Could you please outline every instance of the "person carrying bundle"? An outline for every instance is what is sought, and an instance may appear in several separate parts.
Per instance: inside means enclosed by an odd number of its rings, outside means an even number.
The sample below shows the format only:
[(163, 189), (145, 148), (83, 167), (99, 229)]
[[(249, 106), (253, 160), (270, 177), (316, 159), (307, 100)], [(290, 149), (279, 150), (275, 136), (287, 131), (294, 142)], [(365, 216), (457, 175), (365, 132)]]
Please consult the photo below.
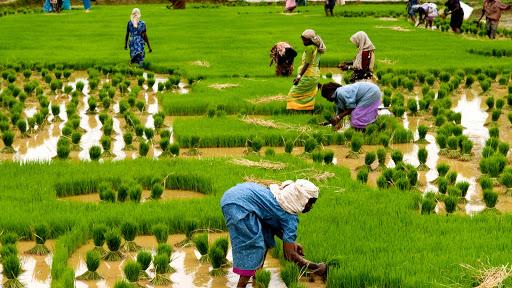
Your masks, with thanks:
[(341, 127), (337, 126), (344, 117), (350, 115), (350, 123), (352, 127), (359, 130), (363, 130), (377, 119), (378, 113), (378, 108), (381, 103), (381, 99), (382, 95), (378, 86), (369, 82), (360, 82), (343, 86), (334, 82), (321, 85), (321, 95), (327, 100), (336, 104), (336, 114), (329, 123), (337, 130)]
[(290, 76), (293, 72), (294, 68), (293, 64), (294, 60), (297, 55), (297, 53), (289, 43), (285, 42), (279, 42), (273, 46), (270, 51), (270, 57), (271, 59), (269, 67), (270, 65), (271, 67), (274, 62), (276, 66), (276, 76)]
[(289, 180), (279, 185), (273, 184), (266, 186), (255, 183), (242, 183), (235, 186), (226, 191), (221, 200), (222, 210), (230, 236), (233, 258), (233, 272), (239, 275), (238, 287), (246, 287), (251, 277), (254, 277), (257, 270), (263, 267), (267, 251), (275, 245), (274, 235), (282, 239), (284, 256), (287, 260), (292, 261), (318, 275), (324, 276), (327, 269), (326, 264), (310, 262), (304, 258), (304, 251), (301, 245), (296, 243), (298, 224), (298, 214), (310, 212), (319, 195), (319, 188), (307, 180), (299, 179), (295, 181)]
[(375, 59), (374, 53), (375, 47), (365, 32), (360, 31), (351, 36), (350, 40), (358, 49), (355, 59), (352, 61), (341, 63), (337, 67), (344, 71), (351, 70), (353, 71), (350, 82), (353, 83), (360, 80), (371, 79), (373, 78), (373, 70)]

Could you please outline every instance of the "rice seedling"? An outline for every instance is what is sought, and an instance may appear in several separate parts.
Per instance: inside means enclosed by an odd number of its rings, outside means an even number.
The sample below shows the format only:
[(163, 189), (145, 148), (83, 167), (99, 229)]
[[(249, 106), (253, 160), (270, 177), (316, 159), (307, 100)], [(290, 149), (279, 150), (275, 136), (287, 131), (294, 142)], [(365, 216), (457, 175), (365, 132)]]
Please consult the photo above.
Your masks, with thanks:
[[(15, 244), (11, 244), (5, 245), (4, 243), (0, 249), (0, 259), (4, 259), (12, 255), (17, 256), (18, 254), (18, 252)], [(1, 261), (0, 263), (1, 265)]]
[(227, 257), (227, 255), (229, 247), (229, 241), (227, 237), (220, 237), (213, 242), (212, 246), (220, 248), (223, 254), (223, 256), (222, 265), (225, 266), (229, 264), (229, 262), (226, 257)]
[(449, 151), (447, 156), (452, 159), (457, 158), (461, 155), (460, 154), (458, 150), (459, 146), (458, 138), (455, 136), (451, 136), (447, 138), (447, 143)]
[(136, 261), (132, 260), (128, 260), (130, 261), (127, 261), (123, 269), (126, 278), (130, 283), (132, 287), (146, 287), (138, 284), (141, 268), (140, 264)]
[(327, 149), (325, 150), (323, 150), (323, 162), (326, 164), (333, 164), (334, 155), (334, 151)]
[(320, 150), (316, 150), (311, 153), (311, 157), (314, 162), (319, 163), (323, 162), (323, 158), (322, 151)]
[(488, 176), (483, 176), (479, 179), (479, 183), (483, 191), (490, 189), (493, 187), (493, 183), (492, 179)]
[(408, 109), (409, 111), (412, 115), (416, 115), (418, 111), (418, 105), (415, 99), (409, 99), (407, 103)]
[(71, 146), (69, 142), (68, 138), (60, 137), (57, 143), (57, 156), (58, 158), (63, 160), (67, 159), (71, 151)]
[(106, 232), (105, 235), (105, 240), (109, 249), (103, 257), (104, 260), (109, 261), (117, 261), (121, 260), (125, 258), (124, 254), (120, 251), (121, 245), (121, 235), (118, 229), (112, 229), (111, 230)]
[(130, 151), (134, 150), (134, 148), (132, 144), (133, 142), (133, 136), (131, 132), (125, 132), (123, 135), (123, 140), (125, 144), (123, 150)]
[(359, 134), (354, 134), (352, 137), (350, 144), (351, 152), (350, 150), (346, 157), (347, 158), (355, 159), (359, 158), (359, 154), (361, 149), (364, 142), (364, 141), (363, 137)]
[(493, 109), (491, 115), (491, 119), (493, 122), (497, 122), (499, 119), (501, 115), (501, 110), (497, 109)]
[(8, 280), (2, 284), (6, 288), (23, 288), (24, 286), (18, 279), (18, 278), (22, 271), (22, 268), (18, 256), (14, 255), (10, 255), (2, 259), (3, 272), (2, 272), (7, 279)]
[(465, 161), (471, 161), (472, 157), (472, 154), (473, 142), (468, 139), (463, 139), (461, 143), (462, 146), (461, 151), (462, 154), (460, 160)]
[(141, 201), (142, 193), (142, 189), (141, 185), (135, 182), (132, 182), (129, 186), (128, 193), (130, 200), (135, 203), (139, 203)]
[(485, 144), (485, 147), (491, 147), (494, 152), (496, 152), (500, 142), (499, 139), (490, 137), (492, 138), (490, 138), (488, 139)]
[(101, 156), (107, 158), (112, 157), (115, 155), (110, 151), (111, 149), (111, 145), (112, 145), (110, 137), (105, 135), (100, 138), (100, 142), (103, 149), (103, 154), (102, 152)]
[(254, 278), (254, 282), (255, 288), (269, 288), (269, 284), (271, 279), (271, 272), (265, 269), (260, 269), (258, 270), (257, 270)]
[(99, 252), (98, 253), (102, 256), (106, 255), (106, 251), (103, 247), (103, 246), (105, 242), (105, 233), (107, 232), (107, 228), (105, 225), (101, 224), (95, 224), (93, 227), (91, 232), (94, 245), (93, 251)]
[(384, 148), (388, 148), (390, 143), (390, 136), (385, 133), (382, 133), (379, 137), (379, 144), (383, 145)]
[(406, 129), (403, 127), (399, 127), (394, 130), (392, 138), (392, 142), (395, 144), (409, 143), (410, 142), (413, 140), (412, 132), (410, 130)]
[(428, 151), (424, 148), (423, 147), (418, 150), (418, 159), (420, 164), (417, 168), (418, 171), (428, 171), (429, 169), (429, 168), (426, 164), (426, 163), (428, 156)]
[(208, 234), (206, 233), (202, 233), (195, 235), (192, 237), (192, 241), (194, 244), (196, 248), (201, 255), (200, 259), (198, 260), (201, 262), (207, 262), (208, 260), (209, 245), (208, 242)]
[(448, 189), (449, 182), (448, 181), (445, 177), (440, 177), (437, 179), (438, 189), (439, 193), (444, 194), (446, 194)]
[(45, 245), (45, 243), (50, 233), (49, 232), (49, 227), (45, 224), (39, 224), (34, 227), (33, 236), (35, 240), (36, 244), (33, 248), (25, 252), (28, 254), (39, 255), (46, 255), (50, 253), (50, 251)]
[(103, 279), (98, 273), (97, 270), (99, 267), (102, 255), (97, 251), (93, 249), (93, 250), (88, 251), (86, 254), (86, 261), (87, 271), (83, 274), (81, 275), (76, 277), (77, 280), (86, 281), (95, 281)]
[(425, 139), (425, 138), (428, 131), (428, 127), (424, 125), (419, 125), (418, 127), (418, 131), (419, 139), (414, 143), (423, 144), (427, 144), (430, 142)]
[(496, 205), (498, 201), (498, 193), (494, 191), (492, 189), (488, 189), (483, 191), (483, 199), (485, 203), (487, 208), (494, 208)]
[(139, 263), (140, 267), (140, 271), (138, 279), (141, 280), (149, 280), (150, 278), (147, 272), (146, 271), (149, 267), (151, 263), (152, 259), (152, 254), (148, 251), (140, 251), (137, 255), (136, 261)]
[(491, 81), (489, 79), (485, 79), (481, 81), (480, 80), (480, 85), (482, 89), (483, 92), (486, 92), (490, 89), (491, 85)]
[(455, 186), (456, 187), (460, 190), (461, 196), (463, 198), (465, 198), (466, 195), (470, 186), (470, 184), (469, 183), (465, 181), (460, 181), (462, 182), (457, 182)]
[(101, 156), (102, 152), (100, 147), (96, 145), (93, 145), (89, 150), (89, 155), (91, 160), (94, 161), (98, 161)]
[(169, 151), (172, 156), (175, 157), (179, 156), (180, 151), (180, 147), (178, 143), (174, 143), (169, 146)]
[(162, 224), (155, 224), (157, 225), (153, 225), (151, 230), (156, 239), (158, 243), (166, 243), (168, 238), (169, 232), (168, 228), (166, 225)]
[(121, 231), (121, 233), (125, 241), (124, 245), (123, 246), (125, 251), (130, 252), (135, 252), (140, 250), (142, 246), (140, 246), (134, 242), (134, 240), (137, 235), (139, 228), (138, 230), (138, 226), (135, 222), (127, 221), (122, 223), (120, 227)]
[(481, 159), (480, 164), (480, 169), (483, 174), (488, 174), (490, 177), (495, 178), (499, 177), (499, 176), (505, 167), (508, 162), (505, 156), (504, 156), (500, 154), (496, 154), (491, 156), (490, 157)]
[(498, 146), (498, 152), (502, 155), (506, 157), (508, 153), (510, 147), (508, 143), (504, 142), (500, 142)]
[(171, 257), (173, 250), (173, 249), (170, 244), (164, 243), (159, 243), (157, 247), (156, 252), (159, 255), (165, 255), (169, 258)]
[(227, 274), (228, 273), (224, 270), (223, 270), (222, 266), (225, 262), (225, 258), (223, 250), (219, 247), (213, 245), (209, 248), (208, 253), (208, 257), (213, 269), (209, 272), (209, 274), (216, 277), (217, 276), (222, 276)]
[(304, 151), (305, 153), (309, 153), (313, 152), (318, 145), (318, 143), (313, 137), (309, 137), (309, 138), (305, 140), (304, 145)]
[(164, 191), (164, 187), (158, 183), (156, 183), (152, 186), (151, 191), (151, 198), (155, 200), (161, 199), (160, 198)]
[(436, 165), (436, 169), (439, 175), (439, 177), (444, 177), (448, 172), (450, 168), (448, 164), (444, 163), (440, 163)]
[(80, 151), (81, 149), (79, 144), (81, 140), (82, 136), (82, 133), (79, 131), (73, 131), (71, 135), (71, 141), (73, 145), (72, 144), (71, 150), (76, 151)]
[(143, 157), (147, 156), (150, 147), (148, 142), (146, 141), (141, 141), (139, 144), (139, 154), (142, 158)]
[(170, 279), (165, 275), (169, 269), (169, 258), (167, 255), (163, 254), (158, 254), (153, 258), (153, 262), (155, 269), (156, 276), (150, 281), (153, 285), (157, 286), (161, 286), (168, 285), (172, 283)]
[[(436, 202), (434, 197), (425, 197), (427, 196), (423, 197), (421, 204), (421, 214), (426, 215), (435, 213)], [(426, 193), (429, 194), (433, 194), (431, 193)]]
[(356, 179), (360, 182), (364, 184), (366, 184), (368, 180), (369, 170), (367, 167), (363, 166), (363, 168), (359, 169), (358, 173), (357, 174)]
[(300, 272), (299, 268), (295, 263), (286, 261), (284, 265), (282, 265), (282, 268), (280, 274), (281, 278), (287, 287), (292, 287), (295, 285), (297, 285), (300, 277)]
[(150, 141), (153, 139), (154, 135), (154, 129), (150, 128), (145, 128), (144, 130), (144, 134), (147, 140)]
[(381, 170), (385, 168), (386, 152), (387, 151), (383, 148), (379, 148), (376, 152), (378, 163), (378, 169)]
[(403, 159), (403, 153), (399, 150), (393, 150), (391, 154), (391, 158), (395, 164), (395, 166), (398, 166), (402, 163)]
[(456, 171), (450, 171), (446, 174), (445, 178), (448, 180), (448, 184), (450, 185), (454, 185), (456, 181), (458, 174)]
[(8, 130), (2, 134), (2, 140), (5, 146), (2, 150), (0, 150), (1, 153), (16, 153), (16, 151), (12, 146), (12, 145), (14, 141), (15, 135), (12, 131)]
[(497, 98), (495, 105), (496, 109), (500, 110), (504, 107), (505, 103), (504, 99), (503, 98), (499, 98), (498, 100)]
[(450, 214), (456, 211), (458, 201), (458, 197), (452, 196), (447, 196), (444, 201), (446, 210), (447, 213)]
[(365, 167), (370, 171), (372, 170), (371, 166), (375, 161), (377, 157), (376, 153), (374, 152), (367, 152), (365, 156)]

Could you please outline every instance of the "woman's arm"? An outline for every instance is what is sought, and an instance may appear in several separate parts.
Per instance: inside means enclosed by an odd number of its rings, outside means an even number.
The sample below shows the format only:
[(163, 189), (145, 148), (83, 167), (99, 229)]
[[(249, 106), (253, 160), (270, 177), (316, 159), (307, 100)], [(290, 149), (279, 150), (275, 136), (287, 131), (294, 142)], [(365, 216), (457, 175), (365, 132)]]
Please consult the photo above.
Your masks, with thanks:
[(152, 51), (152, 49), (149, 42), (149, 39), (148, 39), (146, 31), (144, 31), (143, 33), (142, 31), (142, 36), (145, 42), (147, 43), (149, 50), (150, 54)]
[(300, 71), (298, 76), (293, 80), (293, 84), (296, 85), (298, 84), (303, 75), (306, 71), (309, 66), (309, 63), (305, 63), (302, 68), (301, 71)]
[(319, 275), (325, 275), (327, 266), (323, 263), (315, 263), (308, 260), (303, 257), (304, 253), (302, 248), (299, 244), (293, 243), (287, 243), (283, 242), (283, 247), (284, 255), (286, 259), (295, 263), (302, 268), (306, 268)]
[(337, 128), (338, 123), (346, 116), (351, 114), (354, 109), (346, 109), (342, 111), (338, 114), (336, 116), (331, 119), (331, 123), (333, 127)]
[(353, 67), (352, 68), (353, 62), (354, 61), (348, 61), (341, 63), (336, 66), (341, 69), (343, 71), (351, 70)]
[(126, 35), (125, 36), (125, 42), (124, 47), (125, 51), (127, 49), (127, 45), (129, 37), (129, 29), (127, 25)]

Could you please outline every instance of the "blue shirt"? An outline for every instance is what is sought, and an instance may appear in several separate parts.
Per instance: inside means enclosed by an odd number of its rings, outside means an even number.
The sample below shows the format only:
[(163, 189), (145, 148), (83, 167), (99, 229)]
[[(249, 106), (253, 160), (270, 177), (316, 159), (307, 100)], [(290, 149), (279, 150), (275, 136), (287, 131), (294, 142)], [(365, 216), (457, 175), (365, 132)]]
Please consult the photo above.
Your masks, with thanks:
[[(262, 228), (271, 231), (263, 231), (265, 236), (265, 243), (274, 243), (273, 236), (275, 235), (279, 237), (286, 243), (294, 243), (297, 237), (298, 221), (298, 215), (291, 214), (282, 209), (269, 188), (255, 183), (241, 183), (230, 189), (225, 192), (221, 200), (221, 207), (231, 204), (236, 204), (244, 209), (237, 210), (236, 215), (230, 215), (236, 219), (243, 219), (247, 214), (252, 212), (258, 217), (263, 227)], [(272, 237), (271, 240), (267, 238)]]
[(358, 83), (351, 84), (337, 88), (334, 93), (334, 97), (337, 110), (337, 114), (347, 109), (354, 109), (357, 107), (365, 107), (370, 105), (381, 98), (380, 90), (378, 86), (372, 83), (368, 82), (356, 82)]

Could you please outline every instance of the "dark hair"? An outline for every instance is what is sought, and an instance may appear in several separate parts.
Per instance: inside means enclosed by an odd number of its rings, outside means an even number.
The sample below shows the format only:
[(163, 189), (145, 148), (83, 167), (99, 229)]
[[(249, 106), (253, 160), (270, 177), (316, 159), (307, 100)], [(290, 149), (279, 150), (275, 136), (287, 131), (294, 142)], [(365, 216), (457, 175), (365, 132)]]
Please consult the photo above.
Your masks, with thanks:
[(331, 83), (326, 83), (320, 86), (320, 84), (319, 83), (319, 88), (321, 88), (321, 95), (326, 99), (332, 101), (333, 99), (332, 95), (333, 95), (337, 88), (341, 87), (342, 85), (339, 84), (334, 82), (329, 82)]

